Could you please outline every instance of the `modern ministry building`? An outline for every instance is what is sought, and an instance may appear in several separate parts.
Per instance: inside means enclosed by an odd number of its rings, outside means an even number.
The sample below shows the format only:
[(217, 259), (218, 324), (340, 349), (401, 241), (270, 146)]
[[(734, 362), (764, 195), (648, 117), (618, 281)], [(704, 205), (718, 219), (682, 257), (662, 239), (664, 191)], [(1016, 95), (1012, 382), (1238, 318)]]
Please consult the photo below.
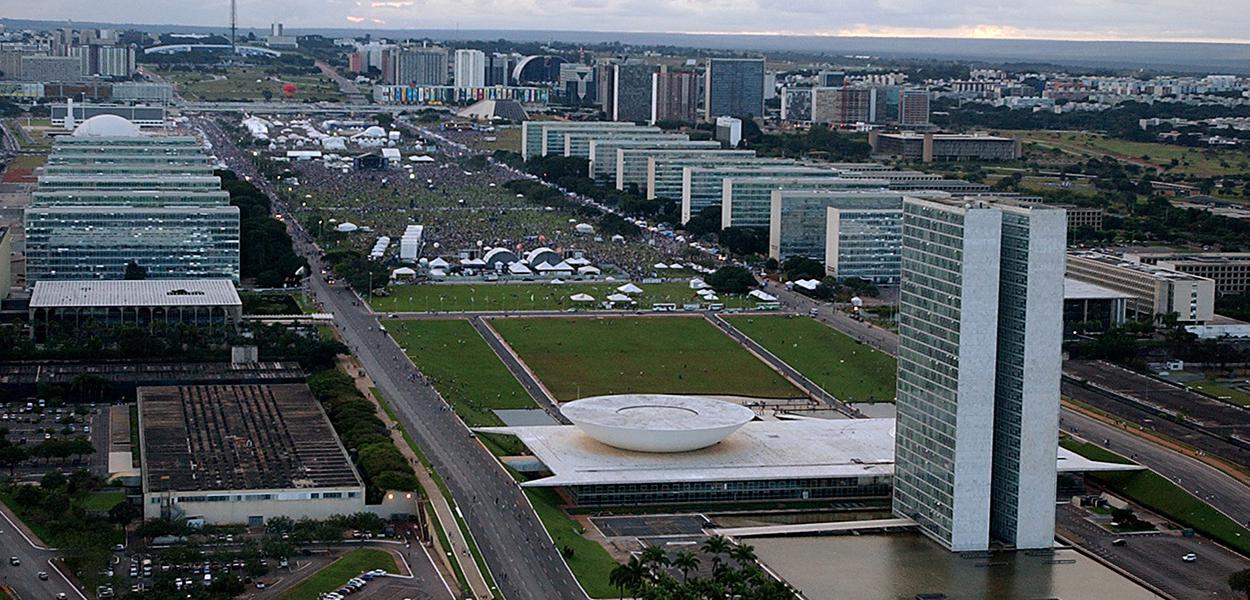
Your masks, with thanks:
[[(218, 177), (201, 171), (207, 160), (198, 141), (192, 137), (142, 135), (134, 125), (114, 115), (99, 115), (77, 126), (73, 135), (57, 141), (50, 155), (48, 169), (55, 172), (42, 175), (30, 206), (24, 211), (28, 285), (51, 280), (122, 279), (127, 263), (137, 263), (151, 279), (239, 279), (239, 210), (231, 205)], [(192, 169), (194, 174), (179, 174), (179, 170)]]
[(706, 121), (712, 121), (721, 116), (740, 117), (762, 117), (764, 113), (764, 94), (765, 62), (764, 58), (710, 58), (707, 63), (705, 72), (704, 117)]
[(1054, 539), (1057, 442), (1066, 230), (1064, 210), (1040, 206), (1026, 207), (972, 198), (953, 200), (907, 198), (903, 204), (896, 432), (895, 444), (894, 513), (916, 520), (922, 531), (953, 551), (985, 551), (992, 538), (1018, 549), (1052, 548)]
[(866, 218), (882, 210), (898, 210), (902, 208), (903, 194), (886, 190), (826, 190), (820, 191), (779, 189), (772, 192), (769, 228), (769, 256), (780, 261), (795, 256), (803, 256), (824, 263), (826, 259), (827, 209), (831, 207), (848, 210), (847, 218)]
[(858, 278), (881, 284), (896, 284), (900, 276), (901, 264), (901, 230), (902, 208), (847, 208), (831, 206), (826, 209), (826, 241), (825, 260), (826, 274), (837, 279)]

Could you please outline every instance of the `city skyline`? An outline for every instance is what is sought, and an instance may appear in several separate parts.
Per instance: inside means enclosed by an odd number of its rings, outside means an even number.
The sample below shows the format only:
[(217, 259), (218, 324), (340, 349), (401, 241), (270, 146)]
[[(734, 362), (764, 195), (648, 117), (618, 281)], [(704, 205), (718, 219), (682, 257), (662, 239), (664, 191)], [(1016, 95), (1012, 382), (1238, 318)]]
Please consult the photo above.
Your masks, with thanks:
[[(1210, 42), (1250, 43), (1233, 4), (1208, 6), (1199, 12), (1180, 0), (1158, 0), (1146, 3), (1126, 0), (1060, 0), (1045, 12), (980, 0), (957, 3), (944, 0), (883, 0), (870, 3), (755, 0), (692, 0), (658, 6), (633, 0), (562, 0), (500, 4), (491, 0), (456, 2), (448, 0), (280, 0), (273, 2), (239, 2), (240, 23), (247, 28), (267, 27), (270, 22), (281, 21), (293, 28), (438, 29), (483, 28), (509, 30), (558, 30), (743, 35), (797, 35), (827, 37), (879, 37), (1032, 40)], [(56, 0), (47, 4), (6, 6), (6, 17), (18, 19), (57, 19), (147, 24), (169, 4), (150, 0), (123, 3), (101, 3), (84, 0)], [(217, 1), (185, 6), (175, 24), (179, 26), (216, 26), (225, 21), (229, 2)], [(840, 15), (838, 22), (826, 22), (818, 17), (829, 14)]]

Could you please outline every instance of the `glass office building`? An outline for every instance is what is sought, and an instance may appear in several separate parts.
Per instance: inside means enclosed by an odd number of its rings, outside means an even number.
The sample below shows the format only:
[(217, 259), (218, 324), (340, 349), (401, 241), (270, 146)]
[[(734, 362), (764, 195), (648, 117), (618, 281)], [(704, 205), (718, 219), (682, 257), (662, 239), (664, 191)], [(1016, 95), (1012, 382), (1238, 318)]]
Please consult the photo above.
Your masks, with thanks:
[(718, 159), (727, 158), (750, 159), (756, 156), (754, 151), (746, 150), (723, 150), (719, 142), (711, 141), (692, 141), (684, 144), (663, 148), (619, 148), (616, 184), (616, 188), (623, 190), (636, 186), (640, 193), (645, 193), (648, 182), (648, 159), (653, 157), (658, 158), (701, 158)]
[(27, 283), (30, 287), (42, 280), (123, 279), (127, 263), (134, 262), (146, 270), (148, 279), (226, 278), (238, 282), (240, 275), (240, 228), (238, 207), (229, 206), (229, 193), (221, 189), (220, 178), (212, 174), (212, 164), (195, 138), (143, 136), (103, 137), (77, 134), (59, 138), (50, 153), (48, 164), (24, 216), (26, 237)]
[(762, 170), (757, 174), (735, 174), (724, 178), (721, 185), (722, 195), (720, 203), (722, 220), (722, 227), (768, 227), (771, 217), (771, 195), (774, 190), (803, 190), (810, 191), (852, 189), (874, 189), (883, 190), (888, 187), (888, 181), (877, 179), (853, 179), (841, 177), (838, 171), (810, 168), (778, 171)]
[(744, 155), (713, 156), (709, 158), (653, 158), (647, 159), (646, 172), (646, 196), (648, 200), (658, 197), (668, 200), (681, 200), (681, 181), (684, 170), (688, 166), (742, 165), (760, 163), (765, 160), (753, 153)]
[(894, 497), (894, 513), (914, 519), (925, 533), (953, 551), (985, 551), (992, 536), (1019, 549), (1053, 547), (1056, 456), (1066, 215), (1062, 209), (1022, 207), (973, 199), (931, 200), (908, 198), (903, 205)]
[[(686, 135), (674, 135), (663, 139), (638, 140), (614, 139), (592, 140), (589, 159), (589, 172), (595, 181), (616, 183), (618, 179), (619, 161), (618, 150), (625, 148), (650, 148), (654, 149), (677, 148), (691, 148), (720, 149), (720, 143), (713, 141), (690, 141)], [(645, 174), (645, 161), (642, 168)]]
[(900, 278), (902, 209), (856, 209), (827, 207), (825, 264), (827, 275), (840, 279), (845, 279), (854, 277), (882, 284), (896, 284)]
[(761, 118), (764, 114), (764, 92), (765, 62), (763, 58), (754, 59), (710, 58), (707, 63), (705, 73), (705, 120), (712, 121), (721, 116), (744, 118)]
[[(617, 131), (593, 132), (570, 132), (564, 134), (564, 156), (589, 159), (591, 143), (594, 140), (674, 140), (674, 134), (665, 133), (655, 127), (650, 126)], [(680, 135), (677, 139), (688, 139), (688, 136)]]
[(900, 209), (904, 198), (898, 192), (857, 190), (815, 191), (776, 190), (772, 192), (769, 234), (769, 256), (780, 261), (793, 256), (802, 256), (825, 263), (827, 211), (829, 207), (849, 209)]
[(123, 279), (126, 264), (133, 261), (145, 268), (149, 278), (226, 278), (239, 281), (239, 210), (234, 206), (194, 207), (58, 206), (54, 207), (30, 207), (25, 213), (27, 280), (32, 284), (40, 280), (97, 279)]
[(522, 158), (526, 160), (536, 157), (554, 153), (557, 147), (562, 149), (563, 133), (580, 132), (588, 133), (600, 131), (612, 131), (637, 127), (634, 123), (601, 122), (581, 121), (526, 121), (521, 124), (522, 132), (522, 143), (521, 150)]

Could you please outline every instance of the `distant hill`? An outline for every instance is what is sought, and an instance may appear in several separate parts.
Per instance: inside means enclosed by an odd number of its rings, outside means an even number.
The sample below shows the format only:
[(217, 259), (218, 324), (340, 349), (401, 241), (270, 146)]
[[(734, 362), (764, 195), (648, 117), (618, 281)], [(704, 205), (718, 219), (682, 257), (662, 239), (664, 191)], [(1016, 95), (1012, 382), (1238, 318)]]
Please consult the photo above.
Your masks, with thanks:
[[(1018, 63), (1065, 65), (1077, 67), (1129, 69), (1199, 73), (1250, 74), (1250, 44), (1155, 42), (1099, 42), (1044, 40), (1019, 40), (746, 35), (681, 34), (666, 33), (511, 30), (368, 29), (340, 28), (288, 28), (288, 33), (296, 35), (317, 34), (332, 37), (372, 35), (376, 37), (406, 38), (411, 37), (439, 40), (510, 40), (520, 42), (558, 41), (568, 43), (592, 43), (615, 42), (638, 45), (665, 45), (719, 50), (784, 51), (841, 55), (868, 55), (876, 57), (952, 60), (997, 64)], [(75, 21), (74, 27), (133, 29), (154, 32), (225, 33), (226, 27), (106, 23)], [(40, 21), (0, 19), (0, 23), (9, 28), (49, 29), (64, 26), (64, 21)], [(265, 36), (267, 29), (242, 29), (241, 33), (253, 32)]]

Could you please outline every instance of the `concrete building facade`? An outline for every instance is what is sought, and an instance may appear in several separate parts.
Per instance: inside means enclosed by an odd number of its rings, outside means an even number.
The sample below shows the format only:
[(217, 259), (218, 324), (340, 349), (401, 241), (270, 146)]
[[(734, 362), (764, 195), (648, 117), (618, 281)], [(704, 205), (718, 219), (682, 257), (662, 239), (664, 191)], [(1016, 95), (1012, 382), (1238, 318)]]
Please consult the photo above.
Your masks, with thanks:
[(762, 118), (764, 114), (764, 93), (765, 59), (709, 58), (706, 65), (704, 80), (704, 120), (712, 121), (721, 116)]
[(1067, 260), (1067, 273), (1070, 278), (1091, 283), (1132, 295), (1126, 309), (1133, 318), (1151, 320), (1174, 313), (1180, 323), (1204, 324), (1214, 318), (1215, 280), (1197, 275), (1170, 270), (1163, 267), (1133, 262), (1127, 259), (1097, 252), (1086, 251), (1069, 253)]

